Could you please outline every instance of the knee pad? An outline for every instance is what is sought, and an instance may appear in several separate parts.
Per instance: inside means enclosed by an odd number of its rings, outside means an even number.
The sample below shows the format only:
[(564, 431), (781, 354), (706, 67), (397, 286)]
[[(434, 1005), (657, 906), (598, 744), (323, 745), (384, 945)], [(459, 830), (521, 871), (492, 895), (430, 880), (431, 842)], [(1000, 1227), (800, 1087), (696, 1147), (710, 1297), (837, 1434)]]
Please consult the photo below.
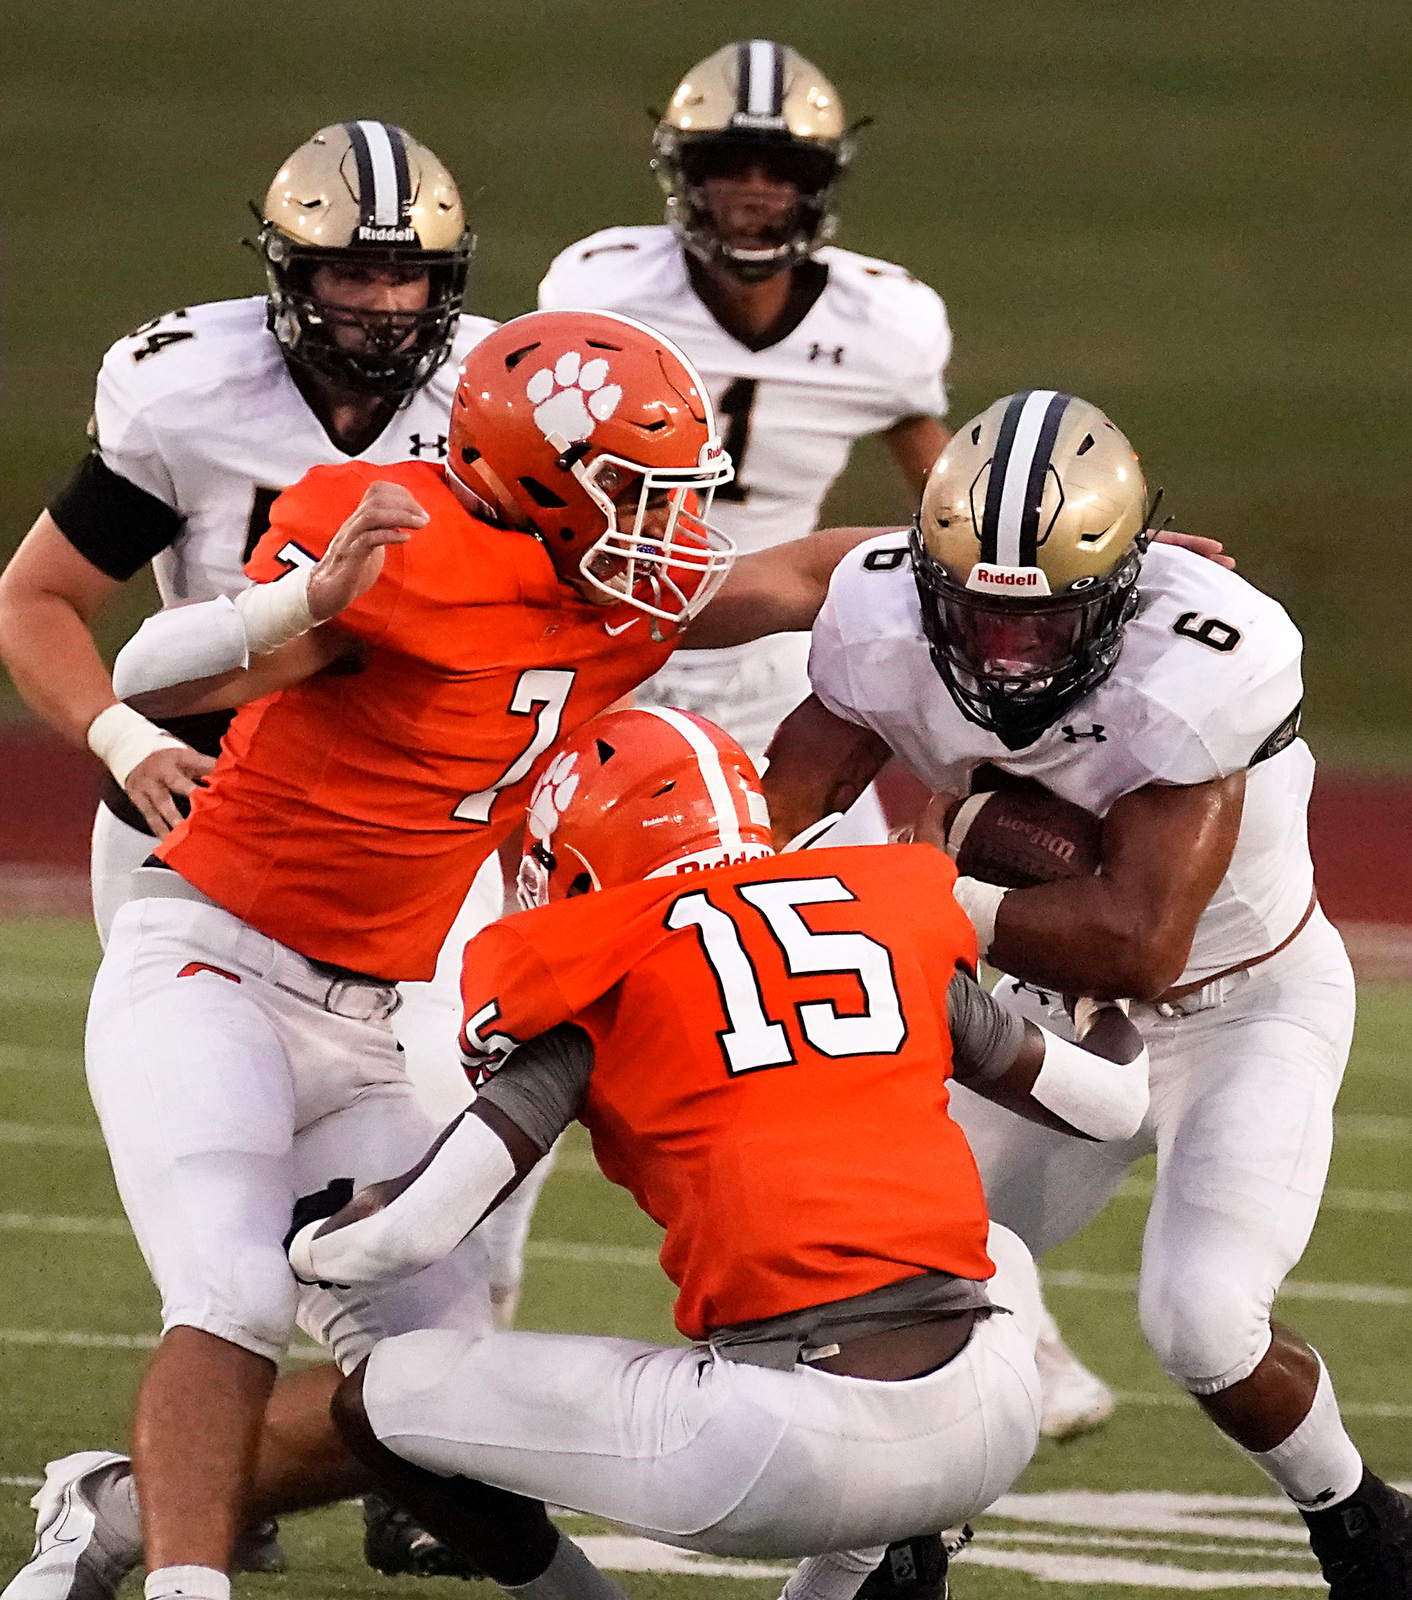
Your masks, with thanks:
[(1247, 1285), (1229, 1264), (1218, 1259), (1160, 1276), (1143, 1271), (1139, 1294), (1139, 1316), (1144, 1336), (1167, 1374), (1193, 1394), (1214, 1394), (1250, 1375), (1268, 1350), (1271, 1340), (1269, 1302)]
[(184, 1285), (163, 1303), (163, 1331), (175, 1325), (193, 1326), (275, 1362), (283, 1356), (294, 1324), (299, 1289), (280, 1246), (248, 1243), (233, 1252), (223, 1276), (204, 1285), (204, 1292), (192, 1293), (194, 1285)]

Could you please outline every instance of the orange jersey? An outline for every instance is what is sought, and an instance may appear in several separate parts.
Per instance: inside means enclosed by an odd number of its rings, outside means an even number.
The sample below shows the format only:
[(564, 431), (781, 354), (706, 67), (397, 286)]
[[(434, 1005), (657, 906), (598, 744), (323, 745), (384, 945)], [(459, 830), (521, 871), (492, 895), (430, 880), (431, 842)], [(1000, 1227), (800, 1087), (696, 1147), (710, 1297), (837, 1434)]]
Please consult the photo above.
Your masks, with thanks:
[(532, 537), (479, 522), (462, 507), (436, 466), (414, 462), (386, 466), (352, 463), (314, 469), (275, 502), (269, 527), (246, 569), (259, 582), (318, 559), (375, 478), (401, 483), (413, 492), (432, 519), (405, 544), (390, 546), (378, 581), (332, 623), (364, 647), (365, 665), (352, 673), (328, 670), (239, 710), (207, 786), (197, 791), (190, 816), (157, 850), (166, 862), (228, 911), (308, 957), (387, 979), (426, 979), (478, 867), (521, 820), (540, 757), (554, 741), (640, 683), (668, 657), (672, 645), (653, 643), (646, 620), (623, 608), (594, 607), (558, 581), (545, 549)]
[(560, 902), (488, 927), (467, 948), (463, 981), (469, 1048), (529, 1038), (570, 1018), (590, 1034), (596, 1054), (583, 1113), (601, 1169), (666, 1230), (661, 1265), (679, 1289), (676, 1324), (687, 1337), (867, 1292), (930, 1269), (978, 1280), (990, 1277), (985, 1199), (969, 1146), (947, 1111), (951, 1053), (946, 992), (958, 962), (973, 967), (977, 952), (972, 927), (951, 896), (955, 868), (931, 847), (822, 849), (616, 888)]

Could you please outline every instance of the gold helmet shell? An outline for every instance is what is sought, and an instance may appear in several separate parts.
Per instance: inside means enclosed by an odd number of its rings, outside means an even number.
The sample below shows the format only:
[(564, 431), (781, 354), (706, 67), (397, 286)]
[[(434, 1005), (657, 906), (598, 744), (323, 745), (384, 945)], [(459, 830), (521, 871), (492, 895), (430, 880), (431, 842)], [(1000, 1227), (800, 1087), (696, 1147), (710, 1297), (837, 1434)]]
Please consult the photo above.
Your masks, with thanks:
[(765, 39), (728, 44), (691, 68), (674, 92), (660, 125), (691, 135), (729, 131), (759, 131), (837, 145), (846, 136), (847, 126), (840, 98), (832, 83), (811, 63), (790, 48)]
[[(258, 211), (261, 227), (257, 247), (265, 262), (269, 296), (268, 324), (289, 360), (339, 385), (397, 400), (423, 385), (449, 355), (462, 304), (473, 238), (467, 230), (461, 196), (452, 175), (433, 153), (394, 124), (362, 119), (323, 127), (283, 163)], [(322, 263), (427, 277), (426, 307), (413, 311), (359, 311), (322, 303), (314, 291), (316, 271)], [(359, 333), (350, 340), (346, 329), (356, 325)]]
[[(792, 49), (771, 40), (755, 39), (728, 44), (692, 67), (679, 84), (656, 128), (652, 166), (667, 196), (666, 217), (688, 251), (702, 261), (721, 264), (746, 279), (761, 279), (803, 260), (832, 236), (837, 226), (832, 203), (835, 188), (852, 159), (854, 143), (837, 90), (819, 69)], [(718, 239), (701, 189), (702, 181), (733, 161), (760, 160), (797, 185), (800, 199), (786, 236), (756, 249), (726, 246)]]
[(362, 120), (323, 127), (285, 161), (269, 187), (262, 210), (262, 221), (298, 246), (322, 250), (367, 247), (407, 247), (426, 252), (454, 252), (460, 244), (467, 228), (460, 194), (452, 175), (432, 152), (394, 125)]
[(1121, 648), (1123, 628), (1137, 606), (1137, 576), (1146, 542), (1147, 492), (1139, 462), (1126, 438), (1095, 405), (1053, 389), (1007, 395), (958, 430), (931, 470), (913, 532), (913, 566), (933, 661), (962, 713), (1015, 749), (1031, 743), (1110, 673)]
[(1127, 439), (1095, 405), (1057, 391), (1035, 390), (1003, 398), (959, 429), (935, 463), (926, 485), (919, 515), (920, 537), (927, 551), (962, 587), (1017, 598), (1057, 595), (1107, 576), (1126, 558), (1144, 527), (1148, 496), (1139, 462)]

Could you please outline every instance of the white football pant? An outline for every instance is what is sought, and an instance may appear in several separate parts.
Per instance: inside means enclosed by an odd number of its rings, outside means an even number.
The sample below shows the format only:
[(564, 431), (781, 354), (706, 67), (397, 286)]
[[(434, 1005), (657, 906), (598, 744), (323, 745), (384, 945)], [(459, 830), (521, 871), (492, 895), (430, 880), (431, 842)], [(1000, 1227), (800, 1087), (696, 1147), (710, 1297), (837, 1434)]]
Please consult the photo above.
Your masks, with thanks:
[(480, 1339), (462, 1331), (410, 1333), (377, 1346), (363, 1383), (366, 1411), (377, 1436), (400, 1456), (441, 1476), (461, 1475), (614, 1522), (668, 1544), (728, 1556), (798, 1556), (869, 1545), (952, 1526), (978, 1514), (1006, 1491), (1033, 1456), (1041, 1405), (1033, 1352), (1040, 1301), (1034, 1263), (1015, 1236), (993, 1227), (991, 1299), (1014, 1313), (981, 1320), (963, 1352), (935, 1373), (896, 1383), (835, 1376), (800, 1364), (784, 1372), (720, 1359), (704, 1346), (666, 1348), (619, 1338), (505, 1332)]
[[(1147, 1042), (1151, 1061), (1151, 1107), (1143, 1127), (1132, 1141), (1104, 1145), (1073, 1139), (1025, 1122), (960, 1085), (952, 1085), (951, 1109), (975, 1152), (992, 1214), (1024, 1239), (1037, 1258), (1085, 1227), (1112, 1197), (1133, 1161), (1156, 1152), (1157, 1176), (1142, 1248), (1138, 1310), (1144, 1334), (1169, 1376), (1195, 1394), (1217, 1393), (1251, 1374), (1270, 1346), (1270, 1307), (1280, 1284), (1302, 1254), (1314, 1225), (1332, 1148), (1332, 1112), (1351, 1042), (1354, 1014), (1353, 975), (1337, 932), (1317, 909), (1303, 932), (1278, 956), (1177, 1002), (1178, 1015), (1163, 1015), (1152, 1005), (1133, 1004), (1132, 1017)], [(1070, 1028), (1058, 997), (1003, 979), (996, 996), (1056, 1032)]]
[[(503, 891), (498, 857), (485, 862), (440, 953), (436, 976), (430, 982), (401, 984), (403, 1003), (391, 1022), (405, 1055), (406, 1071), (418, 1100), (438, 1130), (456, 1116), (473, 1097), (461, 1066), (458, 1038), (461, 1021), (460, 980), (462, 952), (472, 936), (502, 913)], [(152, 852), (158, 841), (117, 818), (105, 805), (98, 805), (91, 842), (91, 880), (95, 921), (101, 942), (106, 946), (114, 916), (133, 894), (132, 874)], [(496, 1305), (512, 1316), (523, 1276), (525, 1244), (535, 1203), (553, 1167), (552, 1151), (487, 1223), (481, 1239)]]
[(146, 898), (130, 901), (115, 916), (91, 1000), (86, 1041), (89, 1083), (124, 1206), (162, 1300), (163, 1327), (195, 1326), (271, 1360), (282, 1357), (296, 1319), (347, 1371), (380, 1339), (416, 1328), (453, 1326), (484, 1332), (492, 1326), (483, 1243), (473, 1235), (442, 1261), (382, 1291), (302, 1289), (295, 1283), (282, 1247), (295, 1198), (344, 1177), (356, 1188), (403, 1172), (418, 1161), (439, 1129), (416, 1103), (392, 1029), (380, 1013), (387, 990), (332, 981), (302, 957), (217, 907), (185, 900)]

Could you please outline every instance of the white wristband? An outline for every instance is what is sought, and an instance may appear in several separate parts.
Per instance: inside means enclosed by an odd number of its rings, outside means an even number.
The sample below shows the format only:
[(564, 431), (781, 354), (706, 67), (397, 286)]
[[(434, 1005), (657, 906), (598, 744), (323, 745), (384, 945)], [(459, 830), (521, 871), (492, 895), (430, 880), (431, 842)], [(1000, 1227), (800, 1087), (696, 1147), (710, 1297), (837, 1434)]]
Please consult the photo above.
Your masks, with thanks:
[(157, 750), (168, 748), (185, 749), (183, 742), (158, 727), (132, 708), (117, 702), (98, 714), (89, 725), (86, 736), (89, 749), (106, 764), (119, 787), (125, 788), (126, 780), (134, 768)]
[(398, 1196), (383, 1209), (321, 1237), (313, 1237), (324, 1224), (321, 1219), (302, 1228), (289, 1245), (289, 1258), (295, 1274), (308, 1281), (327, 1281), (345, 1285), (375, 1282), (412, 1275), (450, 1252), (468, 1234), (515, 1175), (514, 1161), (502, 1140), (478, 1117), (466, 1114), (442, 1145), (425, 1170)]
[(312, 568), (300, 567), (273, 582), (253, 585), (236, 596), (234, 603), (243, 624), (249, 651), (255, 655), (266, 654), (313, 628), (316, 624), (308, 605), (308, 586)]
[(1000, 905), (1008, 889), (967, 876), (957, 878), (953, 891), (954, 897), (973, 924), (976, 933), (979, 955), (984, 959), (995, 936), (996, 919)]
[(1149, 1107), (1148, 1054), (1145, 1046), (1134, 1061), (1120, 1065), (1091, 1053), (1041, 1028), (1045, 1049), (1043, 1063), (1030, 1093), (1033, 1099), (1076, 1129), (1098, 1140), (1122, 1140), (1135, 1136)]

